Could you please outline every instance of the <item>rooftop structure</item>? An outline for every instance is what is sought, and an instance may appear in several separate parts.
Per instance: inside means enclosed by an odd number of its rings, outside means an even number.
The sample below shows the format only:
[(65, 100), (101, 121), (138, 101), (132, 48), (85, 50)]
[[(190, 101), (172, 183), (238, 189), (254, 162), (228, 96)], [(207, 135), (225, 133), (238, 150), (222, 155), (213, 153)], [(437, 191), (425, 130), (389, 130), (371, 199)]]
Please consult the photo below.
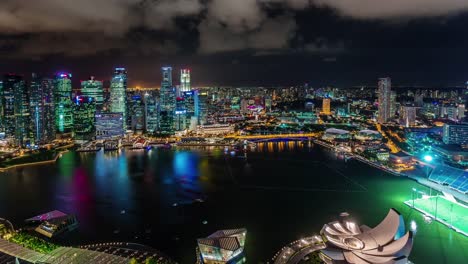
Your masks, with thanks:
[(244, 263), (244, 259), (242, 255), (244, 247), (247, 229), (231, 229), (229, 230), (223, 230), (217, 231), (206, 238), (200, 239), (199, 238), (197, 242), (199, 250), (199, 263), (211, 264), (232, 263)]
[(320, 257), (326, 264), (337, 263), (378, 263), (399, 264), (408, 263), (408, 257), (411, 251), (413, 242), (412, 237), (412, 232), (405, 232), (405, 227), (403, 218), (399, 212), (394, 209), (390, 209), (389, 213), (379, 225), (372, 229), (365, 225), (359, 226), (348, 219), (348, 214), (344, 213), (340, 221), (335, 221), (325, 225), (322, 229), (321, 233), (327, 241), (327, 248), (320, 251)]
[(334, 128), (330, 128), (326, 130), (325, 133), (322, 138), (325, 140), (344, 139), (349, 139), (350, 137), (350, 132), (346, 130), (338, 129)]

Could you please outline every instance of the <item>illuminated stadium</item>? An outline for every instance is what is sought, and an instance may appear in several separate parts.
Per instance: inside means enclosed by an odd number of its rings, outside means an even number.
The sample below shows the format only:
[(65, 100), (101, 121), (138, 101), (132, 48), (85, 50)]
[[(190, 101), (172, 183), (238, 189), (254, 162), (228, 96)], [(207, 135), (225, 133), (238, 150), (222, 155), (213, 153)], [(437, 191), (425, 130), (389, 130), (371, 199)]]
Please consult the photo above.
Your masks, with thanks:
[(451, 188), (464, 194), (468, 194), (468, 173), (463, 170), (451, 167), (444, 165), (437, 165), (431, 173), (428, 180), (444, 185), (448, 186)]

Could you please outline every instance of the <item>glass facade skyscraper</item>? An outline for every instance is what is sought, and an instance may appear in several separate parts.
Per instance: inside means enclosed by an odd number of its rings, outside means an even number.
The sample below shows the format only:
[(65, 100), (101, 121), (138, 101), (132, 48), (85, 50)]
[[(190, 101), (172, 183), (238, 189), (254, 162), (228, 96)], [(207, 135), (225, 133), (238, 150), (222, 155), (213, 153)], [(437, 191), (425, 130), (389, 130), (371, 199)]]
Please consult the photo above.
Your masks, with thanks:
[(144, 130), (145, 122), (144, 120), (145, 116), (144, 104), (142, 95), (138, 92), (132, 92), (134, 93), (129, 93), (127, 96), (127, 113), (129, 113), (129, 115), (127, 119), (127, 129), (131, 129), (133, 131), (137, 132), (141, 132)]
[(111, 80), (110, 87), (110, 112), (117, 113), (122, 113), (123, 118), (122, 121), (122, 126), (125, 131), (126, 127), (127, 113), (126, 105), (126, 101), (127, 79), (127, 72), (125, 68), (115, 68), (115, 70)]
[(86, 97), (90, 97), (94, 99), (95, 104), (98, 111), (100, 111), (103, 109), (104, 95), (103, 86), (103, 82), (98, 80), (95, 80), (94, 76), (91, 76), (89, 80), (83, 81), (81, 81), (81, 95)]
[(29, 95), (25, 82), (22, 76), (13, 74), (8, 74), (4, 76), (2, 91), (2, 100), (3, 114), (2, 119), (3, 129), (6, 137), (14, 140), (14, 144), (18, 146), (24, 146), (29, 143), (30, 135), (30, 126)]
[(191, 77), (190, 70), (188, 69), (181, 69), (180, 76), (180, 95), (181, 95), (185, 92), (191, 91)]
[(158, 107), (156, 99), (154, 94), (150, 93), (145, 93), (144, 99), (145, 109), (145, 129), (146, 133), (152, 134), (156, 132), (158, 125)]
[(176, 103), (176, 93), (174, 88), (172, 84), (172, 67), (162, 67), (162, 80), (160, 92), (159, 119), (158, 133), (164, 135), (170, 135), (174, 134), (174, 118)]
[(5, 137), (13, 139), (15, 136), (16, 119), (15, 118), (15, 97), (14, 99), (15, 91), (15, 87), (22, 82), (24, 82), (22, 77), (18, 75), (10, 74), (5, 75), (3, 80), (2, 95), (2, 105), (3, 109), (2, 118), (2, 129), (5, 133)]
[(73, 109), (74, 123), (74, 139), (79, 140), (85, 141), (92, 140), (95, 136), (95, 125), (96, 105), (93, 97), (80, 96), (76, 96), (74, 99)]
[(30, 96), (30, 106), (31, 124), (30, 122), (32, 142), (37, 145), (45, 144), (55, 139), (54, 107), (53, 80), (51, 79), (41, 78), (37, 75), (33, 73), (32, 76), (29, 90)]
[(388, 77), (384, 78), (380, 78), (378, 82), (378, 104), (379, 102), (378, 109), (378, 117), (377, 119), (378, 123), (384, 123), (389, 121), (392, 116), (391, 111), (392, 106), (391, 105), (391, 79)]
[(54, 98), (55, 118), (56, 132), (60, 134), (71, 134), (73, 131), (73, 125), (72, 102), (71, 98), (72, 92), (72, 86), (71, 79), (72, 75), (69, 73), (61, 73), (56, 76), (54, 83)]

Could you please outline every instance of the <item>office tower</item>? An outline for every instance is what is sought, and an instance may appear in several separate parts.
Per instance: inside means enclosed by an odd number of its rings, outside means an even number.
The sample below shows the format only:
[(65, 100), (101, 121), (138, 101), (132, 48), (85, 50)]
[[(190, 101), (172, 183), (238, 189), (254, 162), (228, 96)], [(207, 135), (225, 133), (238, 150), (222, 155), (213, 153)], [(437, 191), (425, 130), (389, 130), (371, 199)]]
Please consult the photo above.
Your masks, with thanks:
[(81, 96), (76, 96), (74, 99), (73, 109), (74, 129), (74, 138), (79, 141), (88, 141), (93, 139), (95, 135), (95, 125), (96, 105), (95, 101), (93, 97)]
[(389, 121), (392, 115), (391, 112), (391, 79), (388, 77), (384, 78), (380, 78), (378, 82), (378, 117), (377, 119), (378, 123), (385, 123)]
[(144, 104), (142, 95), (138, 92), (132, 92), (127, 94), (127, 111), (128, 115), (127, 120), (127, 128), (135, 132), (143, 132), (145, 124), (144, 116), (145, 114)]
[(411, 127), (416, 125), (416, 123), (417, 109), (419, 108), (411, 105), (405, 105), (400, 107), (400, 125), (404, 126), (405, 127)]
[(457, 108), (457, 112), (458, 116), (457, 117), (458, 121), (460, 121), (464, 119), (465, 115), (465, 109), (466, 109), (464, 104), (459, 104)]
[(122, 113), (106, 113), (102, 112), (100, 113), (96, 113), (95, 118), (96, 140), (103, 140), (107, 139), (118, 138), (124, 136), (123, 122), (124, 122)]
[(397, 103), (396, 101), (397, 97), (397, 93), (395, 91), (391, 91), (390, 98), (390, 114), (389, 118), (393, 118), (394, 117), (396, 113), (398, 108), (397, 107)]
[(443, 127), (443, 142), (446, 144), (450, 144), (467, 145), (468, 143), (468, 125), (453, 125), (445, 124)]
[(33, 72), (30, 87), (30, 113), (31, 125), (30, 123), (32, 142), (36, 145), (46, 144), (55, 139), (55, 122), (54, 115), (55, 117), (54, 100), (54, 83), (52, 79), (41, 78)]
[(176, 100), (176, 104), (175, 117), (174, 115), (175, 121), (175, 130), (180, 131), (185, 130), (187, 127), (186, 115), (185, 102), (183, 97), (177, 97)]
[(93, 98), (96, 106), (96, 111), (101, 111), (103, 108), (104, 99), (103, 82), (101, 81), (95, 80), (94, 76), (90, 76), (89, 80), (81, 81), (81, 95), (86, 97), (90, 97)]
[(198, 96), (195, 97), (195, 115), (198, 119), (198, 123), (199, 125), (203, 125), (207, 124), (208, 114), (208, 93), (205, 91), (202, 92), (198, 91)]
[(174, 134), (174, 118), (176, 101), (175, 90), (172, 84), (172, 67), (162, 67), (162, 80), (160, 92), (159, 119), (158, 133), (165, 135), (170, 135)]
[(3, 109), (2, 118), (2, 128), (5, 133), (6, 138), (15, 139), (15, 129), (16, 125), (15, 112), (15, 99), (14, 101), (15, 86), (22, 82), (24, 82), (21, 76), (16, 75), (12, 74), (8, 74), (4, 76), (2, 88), (2, 105)]
[(195, 90), (191, 91), (185, 92), (182, 94), (184, 101), (186, 125), (186, 128), (188, 128), (192, 130), (195, 130), (198, 123), (198, 119), (195, 114), (196, 103), (198, 103), (198, 90)]
[(122, 126), (125, 131), (126, 128), (126, 122), (127, 118), (126, 107), (126, 101), (127, 79), (127, 72), (125, 68), (115, 68), (115, 70), (111, 80), (110, 89), (110, 112), (117, 113), (122, 113)]
[(145, 111), (145, 129), (146, 133), (153, 134), (156, 132), (158, 125), (158, 106), (156, 100), (155, 95), (147, 92), (144, 97)]
[(29, 94), (23, 77), (15, 74), (8, 74), (4, 76), (3, 87), (3, 94), (4, 120), (5, 136), (8, 138), (14, 139), (14, 144), (18, 146), (26, 146), (29, 142), (30, 138), (29, 131), (30, 122), (29, 101)]
[(61, 73), (56, 75), (54, 82), (54, 99), (55, 117), (56, 133), (62, 136), (65, 135), (71, 135), (73, 128), (72, 99), (71, 101), (72, 86), (71, 79), (72, 75), (68, 73)]
[(191, 91), (191, 77), (190, 70), (188, 69), (181, 69), (180, 78), (180, 95), (182, 95), (182, 93)]
[(323, 98), (322, 107), (322, 114), (329, 115), (331, 114), (330, 103), (331, 103), (331, 99), (329, 98)]

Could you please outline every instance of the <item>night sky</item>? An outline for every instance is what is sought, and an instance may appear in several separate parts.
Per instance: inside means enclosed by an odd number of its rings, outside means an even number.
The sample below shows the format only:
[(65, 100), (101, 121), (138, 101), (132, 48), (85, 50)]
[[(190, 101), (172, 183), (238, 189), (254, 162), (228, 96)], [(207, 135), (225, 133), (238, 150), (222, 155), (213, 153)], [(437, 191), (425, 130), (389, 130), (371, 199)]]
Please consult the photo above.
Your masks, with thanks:
[(33, 71), (47, 76), (59, 71), (71, 71), (75, 82), (93, 75), (102, 80), (110, 79), (113, 67), (122, 66), (128, 69), (130, 86), (159, 86), (161, 65), (171, 65), (177, 70), (181, 67), (191, 68), (194, 85), (293, 85), (307, 83), (313, 86), (332, 85), (340, 87), (359, 85), (375, 85), (378, 77), (391, 76), (395, 85), (423, 85), (432, 87), (462, 85), (468, 78), (468, 1), (460, 0), (33, 0), (1, 0), (0, 5), (0, 73), (15, 72), (28, 76)]

